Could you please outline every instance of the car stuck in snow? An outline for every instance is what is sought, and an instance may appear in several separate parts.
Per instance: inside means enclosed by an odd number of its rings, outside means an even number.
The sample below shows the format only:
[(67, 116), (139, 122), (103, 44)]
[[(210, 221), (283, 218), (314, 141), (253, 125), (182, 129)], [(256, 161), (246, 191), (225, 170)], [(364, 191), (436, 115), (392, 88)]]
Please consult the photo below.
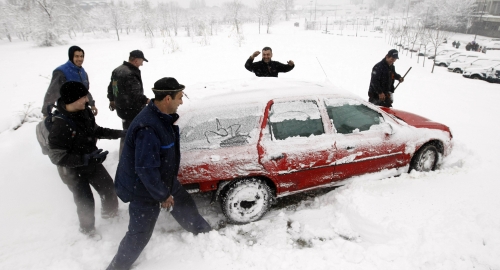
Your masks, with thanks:
[(178, 179), (190, 192), (213, 192), (213, 198), (221, 203), (222, 211), (231, 223), (242, 224), (260, 219), (269, 209), (276, 198), (316, 188), (341, 185), (343, 181), (353, 177), (387, 170), (386, 176), (397, 175), (411, 171), (430, 171), (435, 169), (452, 150), (452, 134), (447, 126), (414, 114), (394, 109), (378, 107), (327, 82), (317, 83), (275, 78), (256, 78), (251, 80), (205, 84), (186, 88), (189, 97), (179, 109), (179, 121), (182, 159)]

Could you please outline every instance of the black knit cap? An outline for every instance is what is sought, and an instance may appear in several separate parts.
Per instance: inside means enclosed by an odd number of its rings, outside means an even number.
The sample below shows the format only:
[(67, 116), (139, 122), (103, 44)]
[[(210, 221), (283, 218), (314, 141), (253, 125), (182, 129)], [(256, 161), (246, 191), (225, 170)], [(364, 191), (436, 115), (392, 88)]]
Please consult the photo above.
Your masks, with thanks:
[(70, 61), (73, 62), (74, 55), (75, 51), (82, 51), (83, 55), (85, 55), (85, 53), (83, 49), (82, 49), (78, 46), (71, 46), (68, 51), (68, 56)]
[(154, 88), (152, 88), (153, 92), (159, 94), (163, 92), (174, 92), (181, 91), (185, 89), (184, 85), (178, 83), (176, 79), (172, 77), (164, 77), (164, 78), (157, 80), (154, 85)]
[(60, 94), (62, 101), (66, 104), (70, 104), (87, 95), (88, 94), (88, 90), (87, 89), (82, 83), (74, 81), (70, 81), (63, 84), (60, 89)]

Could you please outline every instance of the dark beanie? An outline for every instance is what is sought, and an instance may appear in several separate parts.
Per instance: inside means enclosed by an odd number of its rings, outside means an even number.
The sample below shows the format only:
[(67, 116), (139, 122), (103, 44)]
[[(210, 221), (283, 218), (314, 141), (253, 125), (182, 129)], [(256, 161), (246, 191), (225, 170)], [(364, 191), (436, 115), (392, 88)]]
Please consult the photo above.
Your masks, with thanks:
[(87, 89), (82, 83), (74, 81), (70, 81), (65, 83), (61, 86), (60, 93), (60, 94), (62, 101), (66, 104), (70, 104), (87, 95), (88, 94), (88, 90)]
[(68, 51), (68, 56), (70, 61), (73, 62), (74, 55), (75, 51), (82, 51), (83, 55), (85, 55), (84, 50), (82, 49), (78, 46), (71, 46)]

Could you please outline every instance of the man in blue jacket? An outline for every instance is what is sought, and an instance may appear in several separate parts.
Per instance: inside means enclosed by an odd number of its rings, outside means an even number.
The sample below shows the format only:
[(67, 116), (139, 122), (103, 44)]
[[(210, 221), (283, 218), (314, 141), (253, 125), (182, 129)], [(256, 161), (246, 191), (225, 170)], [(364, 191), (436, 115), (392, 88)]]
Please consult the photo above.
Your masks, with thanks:
[[(85, 54), (83, 50), (77, 46), (71, 46), (68, 51), (69, 60), (64, 64), (58, 67), (54, 70), (50, 84), (45, 95), (41, 113), (45, 116), (48, 116), (47, 107), (49, 105), (53, 105), (60, 98), (60, 89), (65, 82), (74, 81), (82, 83), (89, 90), (89, 79), (85, 70), (82, 66)], [(87, 95), (89, 102), (90, 107), (91, 105), (91, 110), (94, 116), (99, 112), (95, 106), (95, 102), (89, 91)]]
[(180, 84), (173, 78), (163, 78), (155, 82), (153, 90), (155, 97), (135, 118), (129, 127), (120, 159), (115, 179), (115, 187), (118, 197), (125, 202), (129, 202), (129, 212), (130, 218), (128, 231), (120, 243), (118, 251), (107, 269), (129, 269), (138, 257), (151, 238), (161, 208), (167, 209), (181, 226), (188, 231), (196, 234), (210, 231), (211, 227), (198, 212), (195, 202), (179, 182), (177, 178), (180, 161), (179, 128), (174, 124), (179, 117), (176, 109), (182, 104), (184, 86)]

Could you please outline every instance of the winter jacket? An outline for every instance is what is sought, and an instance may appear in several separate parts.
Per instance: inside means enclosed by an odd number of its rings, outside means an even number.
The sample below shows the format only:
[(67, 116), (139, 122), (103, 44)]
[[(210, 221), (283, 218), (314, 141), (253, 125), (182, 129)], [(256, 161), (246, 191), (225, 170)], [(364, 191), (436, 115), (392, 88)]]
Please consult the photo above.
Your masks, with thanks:
[[(79, 67), (74, 64), (69, 60), (65, 63), (54, 70), (50, 84), (45, 95), (43, 104), (42, 109), (42, 115), (47, 116), (46, 110), (48, 105), (53, 105), (57, 100), (60, 96), (60, 89), (63, 84), (68, 81), (77, 81), (83, 83), (89, 90), (89, 81), (88, 76), (86, 72), (83, 67)], [(88, 93), (89, 103), (91, 106), (95, 106), (95, 102), (90, 92)]]
[(373, 67), (371, 77), (368, 95), (371, 97), (375, 97), (378, 99), (379, 94), (383, 93), (385, 94), (389, 92), (394, 93), (394, 81), (399, 79), (402, 77), (396, 73), (394, 65), (389, 66), (389, 65), (384, 58)]
[(253, 60), (251, 57), (246, 61), (245, 66), (245, 68), (251, 72), (254, 72), (256, 76), (261, 77), (278, 77), (278, 73), (281, 72), (286, 72), (284, 73), (291, 71), (294, 67), (287, 64), (283, 64), (279, 62), (275, 61), (270, 61), (269, 63), (263, 62), (265, 61), (260, 61), (253, 63), (254, 58)]
[[(74, 112), (70, 112), (66, 111), (64, 102), (60, 98), (57, 102), (57, 108), (60, 113), (66, 115), (74, 124), (70, 124), (65, 120), (61, 118), (53, 117), (53, 124), (48, 138), (49, 142), (49, 157), (55, 165), (72, 168), (84, 166), (84, 155), (97, 150), (96, 144), (98, 139), (116, 139), (120, 138), (123, 132), (120, 130), (115, 130), (101, 127), (96, 124), (94, 116), (88, 106), (85, 110)], [(72, 125), (76, 127), (74, 131)]]
[(138, 114), (131, 124), (128, 130), (122, 154), (119, 162), (115, 179), (115, 187), (118, 197), (125, 202), (136, 200), (154, 202), (164, 202), (170, 195), (175, 193), (181, 187), (177, 177), (180, 161), (179, 128), (174, 123), (180, 117), (176, 114), (167, 115), (161, 112), (154, 104), (154, 100), (151, 100), (147, 107)]
[(116, 68), (112, 73), (111, 80), (108, 89), (108, 99), (115, 102), (117, 113), (120, 118), (127, 120), (133, 120), (146, 104), (148, 98), (144, 94), (144, 93), (141, 75), (141, 70), (128, 62), (124, 61), (123, 64)]

